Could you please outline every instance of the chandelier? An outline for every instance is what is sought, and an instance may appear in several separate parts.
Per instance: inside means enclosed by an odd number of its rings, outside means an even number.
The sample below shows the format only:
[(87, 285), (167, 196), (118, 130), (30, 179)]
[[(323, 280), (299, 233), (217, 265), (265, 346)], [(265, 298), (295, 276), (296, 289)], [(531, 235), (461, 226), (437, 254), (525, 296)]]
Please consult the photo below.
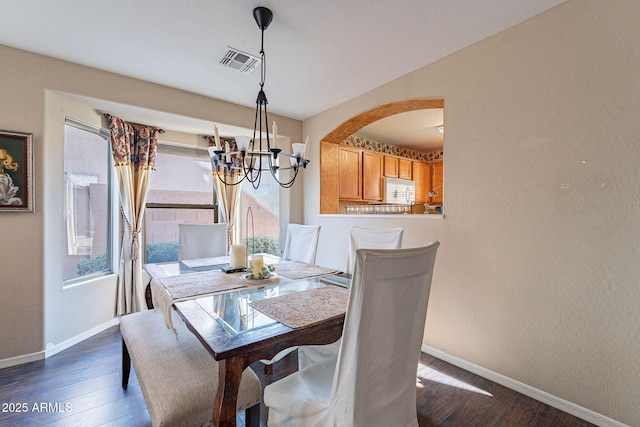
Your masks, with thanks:
[[(227, 144), (223, 147), (220, 143), (216, 127), (215, 146), (209, 149), (213, 171), (225, 185), (236, 185), (246, 180), (250, 182), (254, 188), (258, 188), (261, 181), (262, 172), (269, 171), (277, 183), (284, 188), (290, 188), (294, 183), (300, 169), (305, 168), (310, 161), (305, 158), (308, 144), (308, 137), (305, 143), (292, 144), (293, 154), (285, 153), (277, 146), (277, 125), (273, 121), (273, 132), (274, 140), (272, 145), (269, 136), (267, 105), (268, 101), (264, 89), (266, 70), (266, 59), (264, 49), (264, 33), (271, 22), (273, 15), (270, 9), (263, 7), (256, 7), (253, 11), (254, 18), (262, 33), (261, 42), (261, 70), (260, 89), (257, 96), (254, 126), (253, 131), (253, 138), (246, 136), (235, 136), (235, 146)], [(289, 178), (280, 177), (280, 171), (292, 171)]]

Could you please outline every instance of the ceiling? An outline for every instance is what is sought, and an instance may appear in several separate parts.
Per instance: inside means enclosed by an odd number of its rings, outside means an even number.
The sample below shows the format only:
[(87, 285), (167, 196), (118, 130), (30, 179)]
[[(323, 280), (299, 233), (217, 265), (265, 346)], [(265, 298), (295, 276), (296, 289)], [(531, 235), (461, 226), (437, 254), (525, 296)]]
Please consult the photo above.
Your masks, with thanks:
[(363, 136), (371, 140), (378, 141), (413, 149), (418, 151), (427, 152), (443, 149), (444, 133), (439, 131), (439, 127), (443, 127), (443, 109), (427, 109), (401, 113), (378, 120), (360, 129), (355, 135)]
[(258, 56), (260, 48), (260, 31), (253, 18), (252, 11), (255, 6), (267, 6), (274, 12), (273, 22), (265, 32), (264, 46), (268, 63), (265, 87), (270, 112), (302, 120), (328, 109), (536, 15), (566, 0), (327, 0), (305, 1), (283, 0), (190, 0), (186, 2), (171, 0), (109, 0), (100, 2), (83, 0), (2, 0), (0, 19), (0, 43), (21, 49), (254, 108), (260, 77), (260, 69), (246, 75), (216, 63), (227, 46)]

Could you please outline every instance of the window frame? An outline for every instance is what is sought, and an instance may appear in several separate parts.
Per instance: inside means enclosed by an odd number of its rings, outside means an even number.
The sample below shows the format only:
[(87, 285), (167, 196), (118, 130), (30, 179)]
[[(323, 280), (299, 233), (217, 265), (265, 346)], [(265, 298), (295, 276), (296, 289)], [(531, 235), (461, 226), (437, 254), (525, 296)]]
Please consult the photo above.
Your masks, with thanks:
[[(116, 177), (114, 171), (113, 158), (111, 149), (110, 138), (111, 134), (110, 130), (92, 125), (65, 115), (64, 127), (69, 126), (94, 134), (104, 139), (107, 146), (107, 175), (106, 179), (107, 185), (106, 210), (107, 214), (106, 225), (106, 257), (108, 264), (106, 269), (94, 272), (80, 276), (66, 279), (63, 276), (63, 287), (67, 287), (76, 285), (117, 273), (118, 264), (117, 257), (119, 250), (116, 236), (118, 228), (115, 223), (117, 216), (117, 207), (114, 201), (114, 194), (117, 188)], [(65, 235), (65, 240), (67, 234), (66, 213), (63, 216)], [(63, 189), (66, 185), (66, 173), (63, 166)], [(66, 143), (66, 138), (63, 137), (63, 160)], [(66, 191), (65, 189), (64, 203), (66, 206)], [(79, 174), (71, 171), (71, 173)]]

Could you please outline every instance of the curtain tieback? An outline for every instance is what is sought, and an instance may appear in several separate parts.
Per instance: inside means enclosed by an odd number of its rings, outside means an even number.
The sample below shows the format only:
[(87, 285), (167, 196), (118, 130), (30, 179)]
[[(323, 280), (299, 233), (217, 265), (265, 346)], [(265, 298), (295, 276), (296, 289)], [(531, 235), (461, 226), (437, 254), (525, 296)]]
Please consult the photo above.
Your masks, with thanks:
[(132, 236), (131, 247), (130, 259), (135, 261), (138, 257), (139, 251), (139, 237), (140, 231), (134, 230), (129, 221), (126, 215), (122, 206), (120, 208), (120, 212), (123, 219), (126, 224), (128, 229)]
[(139, 238), (139, 234), (141, 234), (137, 231), (133, 232), (132, 233), (132, 242), (131, 255), (130, 259), (134, 260), (138, 258), (139, 252), (139, 242), (138, 244)]

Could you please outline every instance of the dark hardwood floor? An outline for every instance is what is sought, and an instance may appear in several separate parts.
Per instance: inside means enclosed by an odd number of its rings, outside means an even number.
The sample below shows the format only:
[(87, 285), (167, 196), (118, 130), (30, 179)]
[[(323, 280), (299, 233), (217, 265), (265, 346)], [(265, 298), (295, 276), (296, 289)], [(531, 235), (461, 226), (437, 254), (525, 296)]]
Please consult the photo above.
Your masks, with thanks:
[[(45, 425), (54, 426), (114, 426), (139, 427), (151, 425), (145, 403), (133, 370), (127, 391), (120, 385), (121, 341), (118, 327), (113, 327), (48, 359), (0, 370), (0, 426), (5, 427)], [(423, 353), (417, 379), (418, 415), (420, 427), (443, 426), (519, 426), (583, 427), (591, 424)], [(264, 385), (295, 371), (297, 363), (296, 351), (275, 364), (273, 375), (266, 376), (259, 362), (253, 367)], [(266, 426), (266, 409), (263, 404), (261, 425)], [(238, 414), (238, 426), (244, 426), (243, 415)]]

